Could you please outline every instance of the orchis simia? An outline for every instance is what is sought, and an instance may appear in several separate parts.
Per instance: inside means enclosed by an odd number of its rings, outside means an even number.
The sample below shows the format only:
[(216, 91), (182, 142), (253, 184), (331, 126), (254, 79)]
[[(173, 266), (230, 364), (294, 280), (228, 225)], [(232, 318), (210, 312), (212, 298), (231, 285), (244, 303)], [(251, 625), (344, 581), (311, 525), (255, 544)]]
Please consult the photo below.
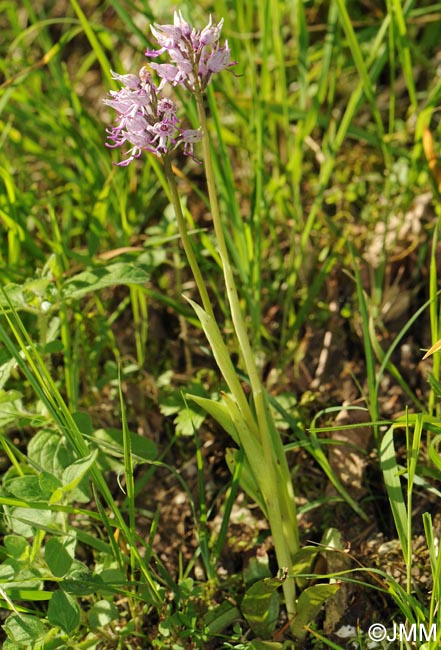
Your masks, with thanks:
[[(247, 463), (247, 491), (258, 500), (269, 522), (279, 567), (290, 571), (299, 545), (294, 494), (289, 470), (281, 439), (274, 423), (252, 350), (231, 266), (219, 207), (203, 98), (204, 91), (214, 75), (233, 66), (228, 42), (220, 43), (223, 20), (216, 24), (212, 20), (200, 31), (186, 23), (181, 12), (175, 12), (173, 25), (152, 25), (151, 30), (159, 48), (144, 52), (149, 59), (167, 55), (167, 63), (152, 62), (138, 74), (111, 75), (124, 86), (117, 92), (111, 91), (105, 103), (117, 111), (116, 123), (107, 130), (110, 148), (130, 144), (126, 158), (119, 165), (126, 166), (146, 151), (154, 154), (162, 160), (183, 246), (202, 301), (202, 307), (191, 301), (206, 335), (215, 358), (231, 393), (223, 395), (223, 404), (216, 403), (193, 396), (228, 432), (244, 450)], [(208, 192), (217, 247), (222, 264), (226, 291), (235, 333), (251, 388), (252, 402), (250, 406), (214, 315), (210, 298), (188, 233), (169, 154), (182, 143), (185, 154), (194, 157), (194, 144), (201, 141)], [(185, 87), (196, 99), (200, 129), (184, 129), (177, 115), (177, 106), (164, 91), (168, 85)], [(295, 579), (291, 575), (282, 583), (288, 616), (292, 618), (296, 613)], [(153, 70), (160, 79), (156, 85), (149, 70)]]

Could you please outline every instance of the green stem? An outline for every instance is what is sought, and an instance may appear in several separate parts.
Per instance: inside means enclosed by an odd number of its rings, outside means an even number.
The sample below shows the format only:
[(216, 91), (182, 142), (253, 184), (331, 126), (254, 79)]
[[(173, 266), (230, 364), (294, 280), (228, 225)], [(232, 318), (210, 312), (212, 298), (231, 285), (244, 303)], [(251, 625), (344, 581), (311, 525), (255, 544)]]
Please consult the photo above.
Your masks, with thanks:
[(215, 318), (203, 277), (189, 236), (187, 230), (185, 219), (182, 210), (180, 199), (171, 165), (169, 154), (164, 154), (162, 158), (164, 163), (164, 172), (170, 190), (172, 202), (176, 217), (182, 243), (201, 298), (204, 310), (215, 320)]
[[(223, 269), (225, 283), (233, 324), (250, 382), (253, 395), (259, 434), (265, 457), (268, 461), (264, 470), (267, 474), (269, 488), (264, 491), (265, 500), (279, 567), (291, 568), (293, 556), (298, 549), (298, 533), (293, 488), (285, 453), (277, 432), (270, 424), (272, 419), (267, 404), (243, 317), (222, 225), (216, 189), (216, 183), (212, 162), (205, 110), (201, 91), (196, 91), (196, 97), (199, 121), (202, 129), (202, 142), (208, 191), (214, 228)], [(296, 612), (294, 579), (284, 582), (284, 593), (289, 617), (294, 616)], [(259, 471), (264, 468), (254, 468)]]
[[(216, 330), (216, 335), (221, 342), (222, 335), (218, 326), (196, 256), (190, 239), (187, 230), (186, 222), (182, 210), (179, 195), (169, 156), (166, 153), (163, 157), (164, 165), (164, 172), (169, 187), (171, 199), (175, 213), (182, 243), (196, 283), (200, 294), (204, 310), (211, 320), (213, 328)], [(253, 419), (252, 414), (242, 387), (230, 358), (223, 358), (222, 370), (224, 378), (231, 392), (234, 396), (244, 417), (248, 423)]]

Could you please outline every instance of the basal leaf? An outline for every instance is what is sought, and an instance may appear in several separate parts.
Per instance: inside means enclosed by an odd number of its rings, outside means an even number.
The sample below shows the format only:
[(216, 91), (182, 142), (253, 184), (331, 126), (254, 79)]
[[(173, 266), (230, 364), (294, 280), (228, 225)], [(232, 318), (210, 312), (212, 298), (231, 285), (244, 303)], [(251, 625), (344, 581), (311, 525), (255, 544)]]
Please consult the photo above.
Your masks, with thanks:
[(278, 619), (280, 599), (277, 591), (283, 584), (284, 578), (266, 578), (253, 584), (247, 591), (242, 601), (241, 608), (242, 613), (256, 636), (264, 637), (268, 637), (273, 633)]
[(305, 627), (313, 622), (318, 614), (322, 606), (327, 599), (336, 593), (340, 586), (338, 583), (332, 584), (318, 584), (307, 588), (301, 593), (297, 602), (297, 614), (290, 626), (290, 630), (297, 639), (301, 641), (306, 637), (306, 633)]
[(312, 571), (312, 565), (320, 550), (317, 546), (304, 546), (298, 550), (293, 559), (292, 570), (296, 580), (296, 582), (300, 588), (304, 588), (308, 582), (309, 579), (298, 574), (310, 574)]

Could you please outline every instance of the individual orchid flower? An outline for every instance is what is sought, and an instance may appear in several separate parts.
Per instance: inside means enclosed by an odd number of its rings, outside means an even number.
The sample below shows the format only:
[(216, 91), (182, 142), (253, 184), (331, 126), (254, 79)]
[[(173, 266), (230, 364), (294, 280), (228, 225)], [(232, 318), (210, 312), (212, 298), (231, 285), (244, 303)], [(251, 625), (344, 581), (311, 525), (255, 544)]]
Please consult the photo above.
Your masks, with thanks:
[(227, 40), (221, 47), (219, 41), (223, 24), (223, 19), (217, 24), (213, 24), (211, 16), (208, 24), (201, 30), (197, 30), (189, 25), (184, 19), (181, 12), (175, 11), (173, 25), (159, 25), (155, 23), (151, 28), (152, 33), (161, 49), (155, 50), (146, 50), (145, 55), (150, 58), (155, 58), (167, 52), (172, 62), (162, 64), (153, 62), (149, 65), (154, 69), (160, 78), (174, 85), (182, 84), (194, 92), (204, 90), (210, 81), (213, 74), (233, 66), (236, 62), (231, 62), (231, 55)]

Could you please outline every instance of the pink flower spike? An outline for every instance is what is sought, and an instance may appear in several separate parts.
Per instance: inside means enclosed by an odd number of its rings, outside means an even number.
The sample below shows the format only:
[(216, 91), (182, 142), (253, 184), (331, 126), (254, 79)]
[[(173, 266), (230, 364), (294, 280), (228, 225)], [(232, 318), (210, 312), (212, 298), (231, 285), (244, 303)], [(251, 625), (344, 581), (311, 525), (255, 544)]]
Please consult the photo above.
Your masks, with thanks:
[(201, 30), (194, 29), (184, 19), (180, 11), (174, 11), (174, 25), (159, 25), (155, 23), (151, 30), (161, 49), (157, 50), (146, 50), (146, 56), (153, 58), (157, 57), (160, 52), (167, 52), (170, 62), (166, 64), (151, 64), (162, 79), (175, 85), (182, 84), (193, 92), (199, 92), (205, 89), (214, 73), (219, 72), (235, 64), (230, 59), (230, 50), (226, 41), (222, 47), (219, 42), (224, 21), (222, 18), (216, 25), (210, 16), (208, 24)]

